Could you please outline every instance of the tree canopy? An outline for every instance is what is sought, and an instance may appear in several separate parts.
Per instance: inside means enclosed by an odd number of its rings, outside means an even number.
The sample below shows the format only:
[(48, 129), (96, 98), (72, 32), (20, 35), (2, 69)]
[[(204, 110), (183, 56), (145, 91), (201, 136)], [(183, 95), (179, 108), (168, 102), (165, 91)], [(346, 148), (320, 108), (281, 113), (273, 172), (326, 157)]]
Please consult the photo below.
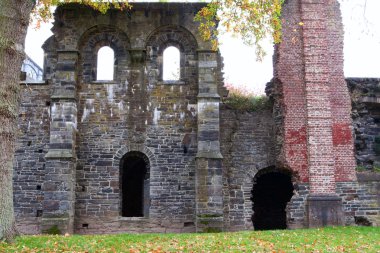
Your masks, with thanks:
[(96, 10), (97, 10), (104, 14), (111, 8), (114, 8), (122, 10), (132, 8), (128, 0), (30, 0), (36, 2), (33, 11), (32, 9), (31, 17), (36, 20), (38, 25), (41, 21), (45, 22), (52, 17), (51, 7), (56, 6), (67, 3), (77, 3), (89, 6)]
[[(262, 45), (263, 39), (267, 37), (271, 37), (274, 43), (279, 43), (281, 39), (281, 6), (285, 0), (212, 0), (209, 4), (198, 12), (194, 20), (200, 22), (199, 31), (203, 39), (211, 41), (215, 50), (218, 48), (217, 36), (221, 33), (230, 32), (241, 37), (244, 43), (256, 46), (256, 55), (258, 60), (261, 60), (265, 55)], [(133, 8), (133, 4), (126, 0), (32, 0), (36, 2), (35, 7), (32, 12), (32, 16), (37, 22), (37, 27), (41, 21), (45, 21), (51, 18), (51, 7), (66, 3), (79, 3), (89, 6), (105, 14), (109, 8), (114, 8), (122, 10)], [(224, 28), (217, 29), (218, 23)]]
[[(266, 37), (272, 37), (274, 43), (279, 43), (281, 40), (281, 7), (284, 1), (285, 0), (212, 0), (209, 4), (197, 13), (195, 20), (200, 22), (199, 30), (204, 40), (211, 40), (215, 49), (217, 48), (218, 44), (216, 39), (220, 32), (230, 32), (241, 37), (244, 43), (256, 46), (256, 55), (258, 60), (260, 60), (266, 55), (261, 44)], [(224, 29), (215, 29), (218, 21)]]

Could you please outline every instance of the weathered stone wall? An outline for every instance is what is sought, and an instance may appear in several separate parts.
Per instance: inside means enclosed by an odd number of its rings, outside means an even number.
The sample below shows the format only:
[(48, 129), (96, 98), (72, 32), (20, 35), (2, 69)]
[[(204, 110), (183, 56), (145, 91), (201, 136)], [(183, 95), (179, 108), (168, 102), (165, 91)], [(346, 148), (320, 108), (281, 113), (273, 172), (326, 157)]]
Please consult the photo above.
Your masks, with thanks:
[(352, 113), (355, 141), (355, 154), (358, 166), (357, 169), (362, 170), (373, 170), (376, 168), (380, 169), (380, 98), (380, 79), (372, 78), (350, 78), (346, 80), (350, 90), (352, 106)]
[[(273, 110), (265, 109), (254, 112), (238, 112), (220, 103), (220, 97), (225, 95), (222, 74), (222, 58), (197, 33), (197, 24), (193, 21), (194, 13), (205, 4), (156, 4), (148, 3), (135, 4), (133, 10), (124, 13), (112, 10), (106, 15), (75, 5), (60, 6), (55, 15), (54, 35), (44, 44), (45, 54), (44, 76), (48, 85), (23, 86), (23, 95), (20, 113), (20, 136), (16, 153), (15, 174), (15, 211), (19, 226), (28, 233), (37, 233), (56, 226), (61, 232), (94, 233), (139, 232), (185, 232), (253, 229), (252, 189), (258, 177), (267, 172), (278, 171), (288, 175), (294, 188), (293, 195), (287, 206), (287, 227), (292, 228), (337, 224), (344, 218), (347, 224), (379, 224), (379, 181), (360, 178), (356, 181), (353, 158), (350, 154), (352, 143), (346, 86), (342, 84), (340, 23), (334, 0), (312, 6), (307, 0), (289, 0), (284, 7), (285, 22), (283, 42), (277, 48), (274, 61), (275, 67), (275, 80), (268, 88), (268, 94), (274, 104)], [(377, 163), (376, 147), (378, 131), (377, 90), (370, 91), (369, 87), (378, 87), (371, 81), (370, 85), (349, 82), (355, 107), (354, 113), (359, 161), (375, 170)], [(130, 152), (137, 153), (146, 160), (147, 172), (144, 182), (149, 184), (144, 195), (144, 215), (140, 217), (122, 217), (123, 188), (122, 175), (125, 155)], [(115, 52), (114, 77), (111, 81), (96, 81), (98, 49), (104, 46), (110, 46)], [(166, 81), (162, 79), (163, 51), (167, 46), (176, 46), (180, 52), (180, 80)], [(307, 16), (316, 8), (322, 12), (316, 16)], [(323, 55), (321, 62), (317, 61), (316, 53)], [(322, 38), (318, 44), (318, 30)], [(301, 20), (309, 22), (303, 27)]]
[(227, 229), (232, 231), (249, 229), (253, 228), (251, 219), (252, 215), (252, 208), (251, 193), (253, 186), (253, 179), (256, 173), (260, 170), (274, 165), (275, 161), (275, 128), (271, 110), (265, 110), (254, 112), (242, 112), (229, 109), (225, 106), (221, 110), (221, 151), (223, 156), (224, 198), (225, 225)]
[(358, 182), (341, 182), (337, 184), (337, 192), (342, 199), (343, 199), (344, 221), (346, 225), (378, 226), (380, 225), (380, 174), (371, 172), (357, 172)]
[(34, 234), (40, 232), (40, 220), (43, 214), (44, 208), (42, 204), (44, 197), (44, 193), (42, 190), (42, 186), (46, 179), (45, 174), (45, 156), (48, 149), (50, 125), (50, 86), (44, 83), (21, 84), (21, 85), (21, 101), (19, 117), (19, 126), (18, 139), (15, 152), (14, 175), (14, 199), (15, 215), (19, 226), (19, 230), (23, 233)]
[[(222, 86), (221, 59), (217, 52), (210, 51), (211, 46), (197, 35), (197, 24), (193, 22), (194, 15), (203, 4), (135, 4), (131, 12), (110, 11), (108, 15), (102, 15), (89, 9), (73, 5), (58, 8), (55, 14), (54, 36), (45, 43), (45, 78), (52, 82), (52, 114), (48, 173), (52, 176), (45, 183), (45, 205), (50, 210), (44, 218), (43, 230), (57, 224), (60, 229), (85, 233), (99, 233), (123, 231), (147, 231), (166, 232), (195, 231), (196, 165), (195, 157), (198, 151), (199, 159), (204, 155), (197, 150), (197, 141), (203, 141), (204, 147), (213, 142), (219, 131), (219, 93), (225, 92)], [(129, 151), (139, 151), (149, 158), (149, 193), (149, 214), (138, 218), (121, 217), (120, 161)], [(114, 81), (96, 81), (97, 63), (97, 51), (103, 46), (110, 46), (115, 52)], [(163, 50), (170, 45), (180, 49), (180, 80), (168, 82), (162, 79)], [(222, 199), (214, 199), (203, 211), (208, 212), (217, 200), (222, 207)], [(217, 105), (214, 109), (216, 118), (209, 121), (211, 104)], [(206, 169), (210, 170), (209, 157), (205, 157)], [(198, 124), (203, 124), (206, 128), (198, 133)], [(196, 116), (200, 113), (205, 117), (199, 123)], [(210, 185), (205, 185), (207, 199), (212, 200), (208, 197)], [(216, 125), (214, 134), (209, 127)], [(220, 144), (213, 146), (217, 152)], [(54, 167), (61, 167), (58, 174)], [(198, 93), (202, 93), (202, 98), (197, 98)], [(199, 99), (203, 104), (199, 110)], [(222, 170), (219, 165), (214, 171)]]
[[(95, 232), (135, 231), (166, 232), (194, 231), (195, 199), (195, 177), (196, 96), (198, 92), (196, 51), (198, 47), (197, 42), (191, 33), (194, 27), (188, 27), (188, 12), (183, 8), (185, 20), (179, 18), (177, 10), (170, 10), (166, 15), (152, 5), (150, 10), (135, 8), (130, 18), (121, 15), (100, 21), (101, 15), (74, 20), (82, 27), (90, 27), (95, 24), (106, 23), (108, 28), (93, 28), (82, 36), (79, 49), (81, 70), (78, 91), (79, 102), (78, 107), (78, 137), (77, 152), (78, 158), (76, 200), (76, 221), (75, 230), (82, 233)], [(119, 160), (128, 151), (139, 151), (147, 155), (150, 160), (150, 200), (149, 217), (133, 218), (120, 218), (120, 204), (121, 192), (119, 180), (120, 176)], [(99, 44), (108, 44), (116, 51), (115, 82), (94, 81), (94, 68), (96, 57), (93, 57)], [(162, 50), (171, 45), (178, 47), (181, 53), (181, 79), (177, 82), (167, 83), (162, 80)], [(114, 29), (109, 24), (119, 24)], [(129, 24), (126, 31), (124, 23)], [(185, 30), (180, 24), (187, 25)]]

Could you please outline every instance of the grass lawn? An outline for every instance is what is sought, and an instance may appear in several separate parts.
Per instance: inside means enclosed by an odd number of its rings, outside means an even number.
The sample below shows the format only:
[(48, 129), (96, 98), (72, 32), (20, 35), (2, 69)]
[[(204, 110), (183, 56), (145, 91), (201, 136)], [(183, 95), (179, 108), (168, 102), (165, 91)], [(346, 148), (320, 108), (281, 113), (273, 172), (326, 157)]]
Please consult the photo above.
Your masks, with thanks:
[(132, 253), (141, 252), (152, 252), (156, 253), (163, 252), (273, 252), (376, 252), (380, 252), (380, 227), (331, 227), (320, 229), (285, 230), (269, 231), (249, 231), (229, 233), (191, 234), (129, 234), (107, 235), (92, 235), (54, 236), (50, 235), (36, 236), (19, 236), (14, 244), (10, 244), (0, 243), (0, 252), (105, 252), (128, 252)]

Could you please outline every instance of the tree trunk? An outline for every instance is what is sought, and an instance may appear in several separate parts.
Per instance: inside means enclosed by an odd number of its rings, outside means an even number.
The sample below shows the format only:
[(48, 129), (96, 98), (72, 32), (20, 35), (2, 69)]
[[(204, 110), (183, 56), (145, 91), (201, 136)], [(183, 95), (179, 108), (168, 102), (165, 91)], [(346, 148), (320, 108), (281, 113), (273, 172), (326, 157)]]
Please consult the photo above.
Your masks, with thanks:
[(31, 11), (34, 5), (34, 0), (0, 0), (0, 240), (12, 241), (16, 234), (13, 201), (13, 185), (12, 183), (15, 140), (17, 136), (17, 125), (19, 102), (19, 79), (22, 62), (24, 58), (24, 44)]

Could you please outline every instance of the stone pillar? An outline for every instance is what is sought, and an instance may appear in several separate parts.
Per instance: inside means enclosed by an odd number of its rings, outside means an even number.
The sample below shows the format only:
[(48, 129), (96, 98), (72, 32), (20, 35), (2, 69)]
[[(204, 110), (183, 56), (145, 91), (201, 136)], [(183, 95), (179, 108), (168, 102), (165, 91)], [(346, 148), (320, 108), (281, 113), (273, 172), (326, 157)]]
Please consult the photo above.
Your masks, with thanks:
[(329, 41), (328, 34), (329, 17), (328, 15), (331, 4), (329, 0), (318, 1), (314, 0), (301, 0), (301, 16), (303, 39), (304, 67), (305, 75), (306, 123), (308, 158), (308, 166), (310, 189), (310, 193), (307, 204), (307, 219), (309, 227), (315, 227), (329, 225), (338, 225), (342, 224), (342, 203), (335, 190), (335, 167), (332, 126), (333, 126), (330, 85), (334, 85), (329, 82), (330, 78), (329, 61)]
[(73, 233), (74, 223), (75, 183), (76, 156), (75, 151), (77, 124), (76, 73), (78, 57), (78, 51), (58, 51), (57, 64), (55, 75), (52, 79), (51, 112), (50, 135), (50, 141), (49, 150), (46, 156), (46, 179), (43, 185), (44, 197), (43, 205), (42, 228), (42, 233)]
[(199, 90), (197, 106), (198, 110), (198, 149), (196, 159), (197, 166), (196, 171), (196, 223), (197, 231), (202, 232), (211, 232), (222, 231), (224, 226), (223, 219), (223, 197), (222, 190), (223, 186), (222, 179), (222, 156), (220, 151), (219, 109), (220, 97), (217, 91), (217, 78), (216, 74), (217, 70), (217, 52), (208, 50), (204, 51), (198, 51), (198, 76)]

